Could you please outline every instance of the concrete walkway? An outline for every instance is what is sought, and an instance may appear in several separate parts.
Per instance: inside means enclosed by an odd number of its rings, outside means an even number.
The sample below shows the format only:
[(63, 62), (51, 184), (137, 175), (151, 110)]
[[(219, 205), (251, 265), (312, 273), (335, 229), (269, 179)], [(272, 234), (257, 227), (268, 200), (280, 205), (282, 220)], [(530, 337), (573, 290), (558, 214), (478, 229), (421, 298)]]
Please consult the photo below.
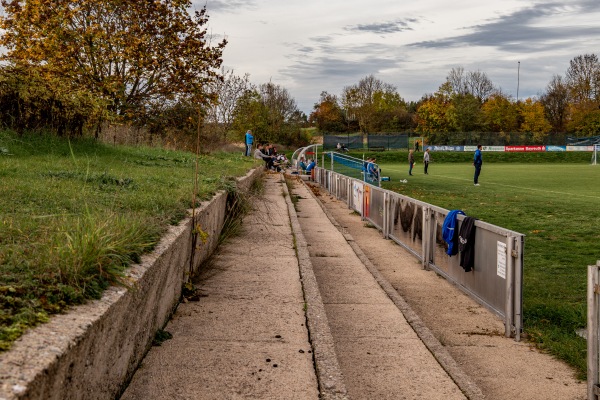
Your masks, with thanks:
[[(327, 215), (306, 186), (298, 184), (292, 192), (300, 197), (297, 207), (300, 224), (307, 241), (315, 274), (317, 278), (334, 340), (335, 347), (350, 399), (465, 399), (464, 395), (435, 359), (408, 323), (401, 312), (378, 283), (339, 230), (330, 222)], [(409, 256), (399, 262), (415, 262)]]
[(373, 276), (341, 232), (330, 222), (318, 202), (306, 186), (297, 182), (291, 194), (298, 199), (295, 211), (280, 174), (267, 174), (265, 181), (265, 197), (255, 203), (254, 211), (246, 217), (242, 234), (224, 243), (195, 282), (201, 295), (198, 300), (182, 303), (165, 329), (174, 336), (159, 347), (152, 348), (121, 399), (455, 399), (465, 399), (465, 394), (436, 360), (407, 322), (403, 314)]

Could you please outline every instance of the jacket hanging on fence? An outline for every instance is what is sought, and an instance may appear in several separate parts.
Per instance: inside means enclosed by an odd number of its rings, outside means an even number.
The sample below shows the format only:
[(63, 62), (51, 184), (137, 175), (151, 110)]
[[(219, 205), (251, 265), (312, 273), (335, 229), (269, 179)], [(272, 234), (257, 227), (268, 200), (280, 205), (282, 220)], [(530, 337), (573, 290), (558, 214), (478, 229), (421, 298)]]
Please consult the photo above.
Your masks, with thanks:
[(460, 266), (467, 272), (471, 271), (474, 267), (475, 251), (475, 236), (476, 228), (475, 224), (476, 218), (470, 217), (466, 217), (462, 222), (459, 233), (459, 245), (458, 245), (460, 253)]
[(466, 215), (462, 210), (451, 210), (448, 214), (444, 220), (442, 227), (442, 236), (444, 240), (448, 245), (446, 253), (450, 256), (456, 255), (458, 252), (458, 232), (456, 228), (457, 224), (457, 215)]
[(413, 229), (413, 242), (418, 235), (419, 240), (422, 240), (423, 222), (423, 216), (422, 207), (417, 206), (414, 220)]

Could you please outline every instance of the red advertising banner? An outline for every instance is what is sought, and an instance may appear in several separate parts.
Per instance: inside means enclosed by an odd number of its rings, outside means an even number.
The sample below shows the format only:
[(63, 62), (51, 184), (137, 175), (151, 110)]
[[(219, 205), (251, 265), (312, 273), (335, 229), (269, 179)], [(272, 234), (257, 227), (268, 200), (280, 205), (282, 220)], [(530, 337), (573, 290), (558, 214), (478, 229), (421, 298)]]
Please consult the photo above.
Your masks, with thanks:
[(545, 152), (546, 150), (546, 146), (505, 146), (505, 151), (508, 152)]

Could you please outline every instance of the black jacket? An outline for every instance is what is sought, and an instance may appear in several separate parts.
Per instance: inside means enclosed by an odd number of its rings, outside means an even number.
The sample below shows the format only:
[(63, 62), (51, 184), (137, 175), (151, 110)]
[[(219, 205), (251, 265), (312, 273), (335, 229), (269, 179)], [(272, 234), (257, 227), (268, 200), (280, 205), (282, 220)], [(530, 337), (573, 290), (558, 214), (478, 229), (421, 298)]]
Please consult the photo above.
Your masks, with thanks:
[(460, 266), (467, 272), (471, 271), (474, 267), (475, 251), (475, 237), (476, 229), (475, 224), (476, 218), (470, 217), (466, 217), (462, 222), (459, 233), (458, 246), (460, 253)]

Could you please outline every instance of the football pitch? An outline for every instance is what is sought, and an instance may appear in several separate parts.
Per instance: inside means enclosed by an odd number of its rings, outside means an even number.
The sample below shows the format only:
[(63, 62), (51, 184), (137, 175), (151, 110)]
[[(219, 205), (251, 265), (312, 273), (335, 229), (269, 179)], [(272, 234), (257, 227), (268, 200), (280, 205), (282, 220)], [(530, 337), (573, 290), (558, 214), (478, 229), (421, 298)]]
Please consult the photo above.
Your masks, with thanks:
[(543, 348), (577, 368), (582, 378), (586, 374), (586, 342), (575, 332), (586, 327), (586, 291), (587, 267), (600, 259), (600, 167), (587, 164), (531, 164), (485, 163), (485, 159), (477, 188), (473, 183), (474, 167), (469, 163), (430, 163), (428, 176), (423, 173), (423, 163), (415, 164), (412, 177), (408, 175), (408, 163), (381, 163), (382, 176), (390, 176), (391, 182), (382, 182), (382, 187), (448, 209), (461, 209), (468, 215), (498, 226), (525, 234), (523, 295), (524, 327), (526, 336)]

